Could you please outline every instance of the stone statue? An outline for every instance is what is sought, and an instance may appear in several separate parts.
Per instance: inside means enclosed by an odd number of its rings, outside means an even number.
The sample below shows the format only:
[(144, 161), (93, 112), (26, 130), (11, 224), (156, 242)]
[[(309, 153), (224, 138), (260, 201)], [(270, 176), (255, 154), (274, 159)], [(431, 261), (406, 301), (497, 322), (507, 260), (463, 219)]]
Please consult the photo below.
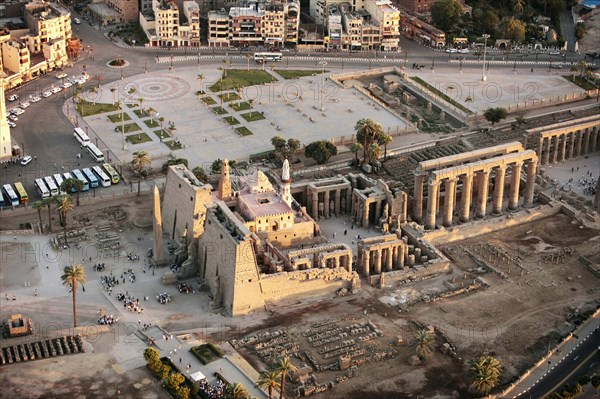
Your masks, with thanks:
[(221, 307), (221, 286), (220, 277), (221, 276), (217, 275), (214, 278), (214, 291), (213, 300), (211, 304), (212, 309), (217, 309)]

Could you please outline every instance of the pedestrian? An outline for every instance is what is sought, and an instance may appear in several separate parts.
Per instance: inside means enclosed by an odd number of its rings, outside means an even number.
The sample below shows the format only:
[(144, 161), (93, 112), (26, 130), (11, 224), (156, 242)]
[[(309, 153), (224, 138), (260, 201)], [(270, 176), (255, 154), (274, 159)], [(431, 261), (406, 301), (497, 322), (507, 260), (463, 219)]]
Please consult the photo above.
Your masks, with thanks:
[(13, 301), (16, 301), (16, 295), (13, 295)]
[(38, 292), (36, 288), (34, 291), (34, 296), (38, 296)]
[(179, 363), (182, 363), (182, 359), (181, 356), (179, 359)]
[(14, 238), (15, 242), (17, 240), (17, 236), (15, 234)]

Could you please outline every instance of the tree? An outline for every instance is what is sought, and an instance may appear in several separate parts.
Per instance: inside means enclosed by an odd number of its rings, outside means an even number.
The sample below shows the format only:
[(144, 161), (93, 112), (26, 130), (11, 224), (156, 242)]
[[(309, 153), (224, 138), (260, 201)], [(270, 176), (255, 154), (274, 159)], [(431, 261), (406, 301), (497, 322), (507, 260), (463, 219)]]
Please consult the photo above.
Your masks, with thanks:
[(506, 109), (499, 107), (495, 108), (491, 108), (487, 109), (484, 113), (484, 116), (486, 120), (492, 123), (492, 125), (493, 125), (501, 120), (506, 118), (508, 113)]
[(244, 399), (248, 398), (249, 394), (246, 388), (243, 384), (239, 383), (234, 383), (236, 384), (231, 384), (227, 387), (226, 392), (226, 398), (229, 399)]
[(67, 285), (71, 287), (72, 294), (73, 298), (73, 326), (76, 327), (77, 326), (76, 313), (76, 299), (77, 283), (81, 283), (83, 285), (86, 281), (86, 276), (84, 268), (81, 264), (74, 264), (76, 265), (65, 266), (61, 278), (63, 285)]
[(43, 233), (43, 222), (41, 214), (41, 211), (44, 206), (45, 205), (43, 201), (35, 201), (32, 205), (33, 208), (37, 210), (39, 219), (40, 227), (40, 231), (42, 235)]
[(378, 142), (384, 134), (382, 126), (370, 119), (363, 118), (358, 121), (355, 126), (356, 138), (358, 142), (362, 143), (363, 149), (363, 163), (368, 163), (370, 159), (367, 154), (367, 150), (373, 142)]
[(424, 359), (428, 358), (433, 352), (433, 335), (427, 330), (423, 329), (416, 332), (413, 340), (413, 344), (415, 353), (419, 358)]
[[(211, 169), (212, 173), (220, 173), (223, 161), (220, 158), (216, 160), (211, 164)], [(236, 161), (234, 160), (229, 160), (228, 163), (230, 167), (233, 167), (235, 165)]]
[(140, 97), (139, 99), (138, 97), (138, 101), (143, 115), (144, 110), (143, 107), (144, 98)]
[(110, 91), (112, 95), (112, 104), (114, 107), (115, 101), (115, 96), (116, 88), (111, 86)]
[(388, 134), (383, 134), (378, 142), (379, 145), (383, 145), (384, 147), (384, 162), (387, 158), (387, 147), (393, 140), (392, 136)]
[(70, 193), (74, 191), (76, 192), (76, 205), (78, 206), (80, 205), (79, 196), (80, 192), (83, 190), (84, 184), (81, 180), (74, 178), (64, 179), (63, 181), (60, 188), (62, 192)]
[(269, 399), (273, 399), (273, 389), (276, 389), (280, 387), (279, 379), (280, 373), (276, 370), (271, 368), (263, 371), (259, 374), (259, 379), (257, 382), (258, 386), (263, 389), (268, 389), (269, 395)]
[(580, 22), (576, 24), (575, 29), (575, 35), (577, 40), (580, 40), (585, 36), (586, 30), (585, 24), (582, 22)]
[(350, 150), (355, 156), (355, 164), (358, 165), (358, 154), (362, 149), (363, 148), (362, 144), (358, 143), (354, 143), (350, 146)]
[(279, 359), (275, 366), (275, 371), (281, 374), (281, 384), (280, 399), (283, 399), (284, 395), (285, 384), (285, 380), (288, 372), (294, 372), (298, 370), (296, 366), (292, 362), (289, 357), (290, 356), (286, 356)]
[(370, 161), (371, 160), (376, 160), (380, 158), (381, 156), (381, 149), (377, 143), (372, 143), (367, 150), (367, 155)]
[(510, 17), (502, 21), (502, 30), (504, 37), (509, 39), (514, 42), (518, 43), (524, 41), (525, 37), (526, 28), (524, 23), (518, 19), (514, 17)]
[(185, 377), (182, 374), (173, 372), (175, 373), (171, 373), (169, 377), (168, 376), (165, 382), (165, 386), (172, 392), (176, 392), (181, 384), (185, 381)]
[(203, 94), (205, 93), (203, 89), (203, 82), (205, 78), (206, 77), (202, 74), (198, 74), (197, 77), (197, 78), (200, 82), (200, 90), (201, 94)]
[(205, 170), (201, 167), (194, 167), (196, 168), (192, 169), (192, 172), (197, 179), (202, 182), (205, 183), (208, 181), (208, 177), (206, 174)]
[(492, 9), (489, 9), (484, 12), (482, 19), (478, 20), (481, 22), (481, 26), (484, 32), (493, 32), (499, 24), (500, 20), (496, 12)]
[(330, 142), (326, 140), (314, 141), (316, 142), (311, 143), (305, 147), (305, 156), (312, 158), (317, 161), (318, 164), (323, 164), (327, 162), (330, 157), (337, 154), (337, 149), (335, 145)]
[(152, 347), (149, 347), (145, 349), (144, 354), (144, 358), (148, 364), (158, 361), (160, 361), (160, 352)]
[(463, 13), (461, 4), (455, 0), (441, 0), (432, 4), (430, 8), (431, 17), (435, 26), (445, 31), (449, 31), (460, 22)]
[(174, 159), (170, 159), (162, 165), (161, 170), (163, 174), (167, 174), (168, 172), (169, 166), (176, 165), (183, 165), (187, 167), (188, 167), (188, 160), (184, 158), (178, 158)]
[(470, 389), (475, 393), (482, 395), (489, 393), (499, 382), (501, 370), (501, 364), (497, 359), (491, 356), (481, 356), (478, 358), (474, 359), (469, 362), (469, 374), (471, 382)]
[(57, 205), (57, 209), (59, 212), (63, 226), (64, 234), (65, 246), (67, 243), (67, 215), (69, 211), (73, 209), (72, 199), (70, 195), (66, 194), (67, 195), (61, 195), (60, 197), (56, 197)]
[(591, 382), (593, 387), (598, 390), (599, 388), (600, 390), (600, 375), (594, 375), (593, 377), (592, 375)]
[(289, 159), (291, 155), (295, 153), (300, 148), (301, 144), (299, 140), (292, 138), (287, 140), (278, 135), (271, 138), (271, 143), (275, 149), (275, 151), (279, 154), (282, 159)]
[(137, 196), (141, 195), (140, 194), (140, 185), (142, 176), (146, 173), (146, 169), (151, 163), (150, 159), (146, 151), (139, 151), (134, 153), (134, 157), (131, 163), (134, 171), (138, 177), (138, 187)]
[(42, 201), (43, 205), (47, 206), (48, 211), (49, 227), (49, 232), (52, 233), (51, 211), (51, 207), (54, 203), (54, 198), (50, 197), (43, 200)]
[(521, 13), (523, 10), (526, 4), (524, 0), (513, 0), (513, 10), (517, 13)]

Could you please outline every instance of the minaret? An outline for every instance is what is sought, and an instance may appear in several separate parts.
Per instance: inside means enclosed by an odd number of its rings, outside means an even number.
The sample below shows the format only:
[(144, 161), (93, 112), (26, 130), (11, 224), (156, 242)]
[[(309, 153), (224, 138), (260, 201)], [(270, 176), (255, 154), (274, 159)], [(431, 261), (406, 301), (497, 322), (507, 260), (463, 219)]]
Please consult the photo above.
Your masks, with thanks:
[(289, 162), (286, 158), (283, 163), (282, 176), (282, 181), (283, 185), (282, 190), (282, 200), (291, 207), (292, 202), (291, 187), (291, 178), (290, 173)]
[(227, 159), (224, 159), (222, 165), (220, 178), (218, 188), (218, 197), (222, 200), (229, 199), (232, 195), (232, 188), (229, 171), (229, 164)]
[(4, 74), (0, 69), (0, 160), (10, 159), (12, 155), (12, 148), (11, 135), (10, 128), (7, 122), (7, 117), (6, 112), (4, 90)]
[(162, 217), (160, 203), (160, 196), (159, 191), (157, 186), (155, 184), (154, 189), (154, 208), (153, 221), (154, 237), (153, 254), (154, 260), (156, 265), (161, 265), (165, 262), (164, 253), (163, 235), (162, 224)]

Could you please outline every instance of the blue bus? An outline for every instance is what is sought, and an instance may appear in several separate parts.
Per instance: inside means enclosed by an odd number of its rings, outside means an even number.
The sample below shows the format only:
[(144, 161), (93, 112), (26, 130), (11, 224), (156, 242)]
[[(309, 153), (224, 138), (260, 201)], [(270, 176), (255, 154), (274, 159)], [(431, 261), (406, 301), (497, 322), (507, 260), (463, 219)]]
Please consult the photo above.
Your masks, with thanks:
[(77, 179), (83, 182), (83, 189), (80, 191), (84, 192), (89, 190), (89, 184), (88, 182), (80, 170), (76, 169), (72, 171), (72, 175)]
[(5, 193), (7, 198), (6, 201), (6, 205), (18, 206), (20, 203), (19, 197), (18, 197), (13, 188), (10, 184), (6, 184), (2, 187)]
[(82, 171), (85, 177), (88, 181), (91, 188), (97, 188), (99, 185), (99, 181), (90, 168), (84, 168)]
[[(68, 172), (64, 172), (66, 173), (63, 173), (63, 178), (64, 180), (71, 179), (74, 177)], [(71, 190), (72, 193), (75, 193), (77, 191), (75, 187), (72, 187)]]

